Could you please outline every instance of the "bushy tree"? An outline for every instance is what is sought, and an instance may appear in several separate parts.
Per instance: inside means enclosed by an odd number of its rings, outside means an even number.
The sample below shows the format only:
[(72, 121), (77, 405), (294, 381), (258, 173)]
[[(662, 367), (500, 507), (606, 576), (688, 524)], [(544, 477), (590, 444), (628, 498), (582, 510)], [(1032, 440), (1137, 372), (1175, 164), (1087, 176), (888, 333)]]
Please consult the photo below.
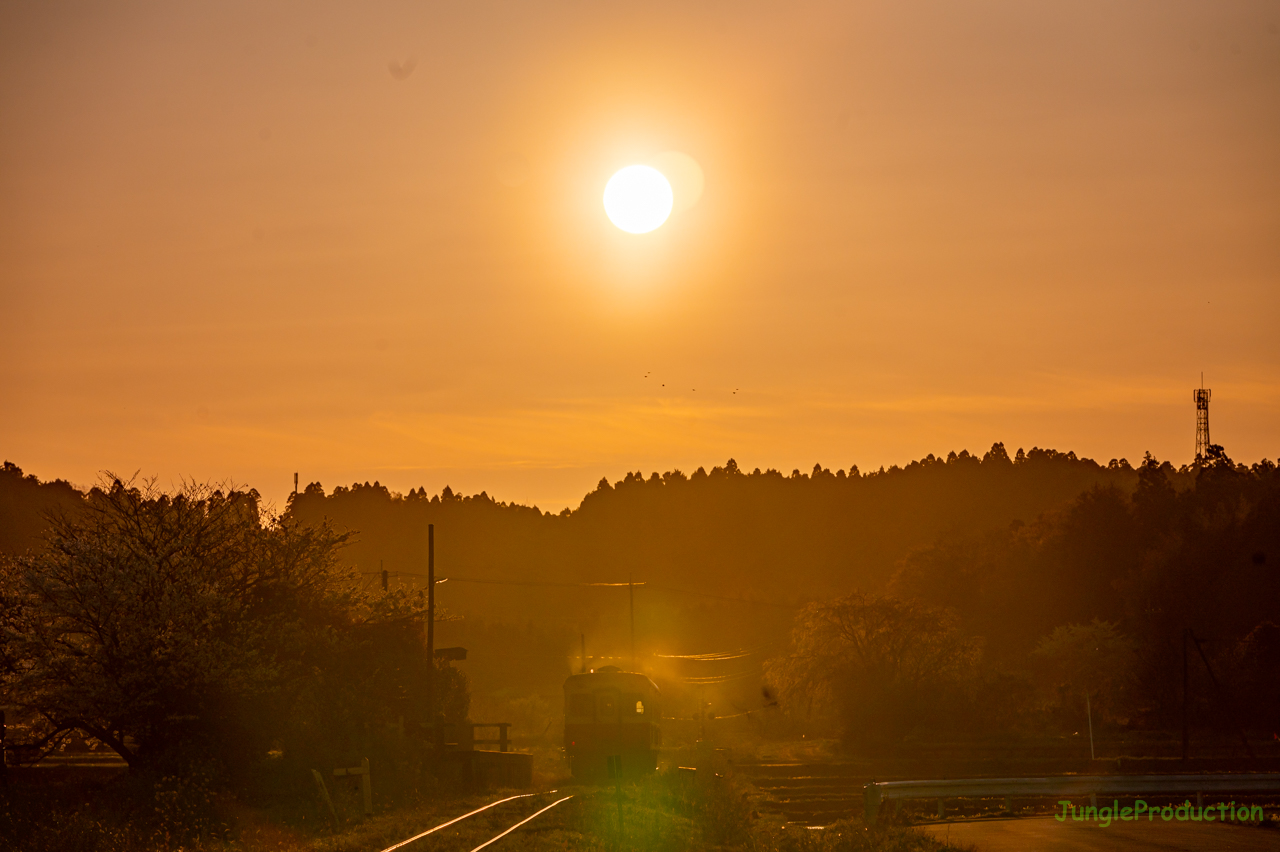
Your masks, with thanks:
[[(216, 759), (229, 769), (244, 768), (309, 724), (328, 742), (337, 742), (380, 721), (430, 713), (419, 701), (428, 666), (421, 640), (425, 606), (419, 596), (363, 594), (352, 576), (337, 569), (337, 552), (346, 539), (324, 525), (310, 526), (263, 516), (256, 492), (190, 484), (169, 495), (150, 482), (125, 482), (113, 477), (88, 494), (82, 511), (52, 518), (46, 548), (4, 561), (0, 573), (0, 701), (17, 706), (39, 741), (51, 743), (70, 731), (81, 731), (109, 745), (132, 766), (156, 765), (180, 755), (186, 761)], [(448, 700), (466, 685), (446, 680), (442, 694)]]
[(1133, 680), (1136, 656), (1132, 641), (1120, 632), (1115, 623), (1096, 620), (1091, 623), (1058, 626), (1038, 645), (1033, 655), (1039, 680), (1045, 689), (1046, 709), (1068, 714), (1074, 719), (1089, 705), (1095, 720), (1123, 721)]
[[(1136, 487), (1130, 496), (1110, 487), (1089, 489), (1066, 505), (1025, 523), (986, 533), (957, 529), (906, 555), (890, 586), (894, 593), (957, 609), (964, 631), (986, 639), (988, 668), (1001, 676), (1017, 675), (1029, 667), (1043, 675), (1049, 658), (1031, 655), (1038, 646), (1060, 648), (1074, 630), (1090, 631), (1095, 620), (1132, 639), (1133, 656), (1129, 687), (1102, 697), (1104, 710), (1135, 725), (1157, 728), (1181, 724), (1183, 635), (1188, 628), (1201, 638), (1206, 654), (1243, 709), (1230, 712), (1198, 664), (1191, 665), (1191, 724), (1229, 730), (1239, 719), (1271, 736), (1276, 715), (1267, 711), (1268, 685), (1280, 680), (1280, 656), (1270, 653), (1270, 627), (1280, 609), (1280, 573), (1274, 569), (1280, 549), (1280, 471), (1267, 459), (1248, 467), (1233, 462), (1220, 446), (1213, 445), (1200, 465), (1179, 470), (1146, 454), (1136, 473)], [(1073, 700), (1083, 713), (1084, 692), (1061, 681), (1051, 688), (1060, 692), (1050, 704), (1062, 710)], [(1128, 696), (1125, 708), (1113, 703), (1118, 696)]]
[(914, 601), (857, 592), (839, 599), (811, 604), (798, 618), (789, 652), (769, 663), (767, 675), (788, 709), (826, 709), (837, 713), (846, 741), (853, 745), (891, 742), (931, 717), (943, 698), (952, 694), (971, 678), (981, 651), (976, 643), (962, 635), (951, 612)]

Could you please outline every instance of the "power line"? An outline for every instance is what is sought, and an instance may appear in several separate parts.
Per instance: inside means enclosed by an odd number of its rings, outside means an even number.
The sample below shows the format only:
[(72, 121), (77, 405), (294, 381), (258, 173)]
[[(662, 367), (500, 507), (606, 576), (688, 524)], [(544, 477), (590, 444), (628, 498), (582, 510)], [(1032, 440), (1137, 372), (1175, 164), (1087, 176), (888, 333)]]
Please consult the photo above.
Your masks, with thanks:
[[(444, 579), (457, 582), (502, 585), (541, 586), (576, 587), (627, 587), (633, 585), (625, 582), (620, 583), (600, 582), (583, 582), (579, 583), (551, 581), (525, 581), (452, 577)], [(646, 585), (642, 582), (635, 582), (635, 586)]]
[[(571, 587), (629, 587), (630, 583), (583, 582), (579, 583), (551, 581), (514, 580), (460, 577), (452, 577), (436, 578), (435, 583), (456, 582), (496, 585)], [(427, 579), (426, 575), (413, 572), (389, 572), (389, 576), (396, 577), (411, 577)], [(358, 572), (365, 576), (380, 575), (379, 572)], [(642, 582), (635, 582), (635, 586), (646, 585)]]
[(761, 671), (757, 669), (739, 673), (717, 676), (679, 678), (680, 682), (689, 685), (712, 685), (745, 678), (761, 677)]
[(742, 711), (734, 714), (722, 715), (710, 714), (708, 718), (715, 720), (719, 720), (735, 718), (745, 716), (750, 716), (752, 712), (760, 713), (764, 708), (753, 711)]
[(734, 660), (752, 656), (750, 652), (742, 653), (711, 654), (693, 655), (675, 655), (654, 653), (652, 656), (666, 659), (674, 659), (704, 662), (714, 662)]
[[(652, 589), (749, 605), (768, 606), (793, 610), (799, 605), (726, 596), (654, 584), (644, 581), (637, 581), (633, 584), (624, 582), (574, 582), (517, 580), (459, 577), (437, 578), (436, 583), (453, 582), (498, 585), (557, 587), (615, 587), (646, 586)], [(426, 575), (410, 572), (389, 572), (389, 576), (426, 578)], [(367, 576), (380, 576), (380, 572), (358, 572)]]
[(667, 659), (686, 660), (700, 662), (718, 662), (744, 658), (756, 655), (765, 650), (774, 646), (777, 642), (768, 642), (748, 649), (738, 649), (731, 651), (681, 655), (671, 654), (653, 653), (652, 656)]
[(793, 610), (799, 608), (799, 605), (731, 597), (661, 585), (647, 584), (653, 589), (726, 601), (751, 605), (769, 606)]

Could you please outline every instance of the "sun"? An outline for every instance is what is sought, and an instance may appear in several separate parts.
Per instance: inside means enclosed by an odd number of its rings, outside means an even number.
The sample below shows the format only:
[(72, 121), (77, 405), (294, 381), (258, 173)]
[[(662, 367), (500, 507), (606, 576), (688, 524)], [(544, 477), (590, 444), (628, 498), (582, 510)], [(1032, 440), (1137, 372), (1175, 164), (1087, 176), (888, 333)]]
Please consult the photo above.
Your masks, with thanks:
[(673, 209), (674, 197), (671, 185), (663, 174), (648, 165), (632, 165), (621, 169), (610, 178), (604, 190), (603, 203), (607, 214), (612, 223), (622, 230), (635, 234), (647, 233), (661, 226), (668, 218)]

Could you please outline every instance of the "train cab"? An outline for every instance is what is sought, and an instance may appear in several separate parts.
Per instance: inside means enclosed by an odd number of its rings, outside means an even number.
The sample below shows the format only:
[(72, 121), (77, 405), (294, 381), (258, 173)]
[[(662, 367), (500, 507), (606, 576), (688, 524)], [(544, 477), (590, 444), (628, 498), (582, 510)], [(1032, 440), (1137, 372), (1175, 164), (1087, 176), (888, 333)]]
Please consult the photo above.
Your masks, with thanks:
[(579, 779), (596, 779), (608, 777), (612, 758), (619, 761), (623, 775), (632, 776), (654, 771), (661, 742), (660, 692), (652, 680), (640, 673), (622, 671), (616, 667), (606, 666), (591, 672), (570, 676), (565, 683), (565, 751), (573, 776)]

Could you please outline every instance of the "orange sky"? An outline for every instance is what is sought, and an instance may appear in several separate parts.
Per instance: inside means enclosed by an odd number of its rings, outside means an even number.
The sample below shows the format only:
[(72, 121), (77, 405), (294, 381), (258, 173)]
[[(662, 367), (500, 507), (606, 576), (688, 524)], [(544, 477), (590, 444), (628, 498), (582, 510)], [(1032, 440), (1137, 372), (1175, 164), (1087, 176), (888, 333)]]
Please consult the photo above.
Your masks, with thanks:
[[(1191, 459), (1199, 371), (1213, 390), (1212, 437), (1243, 461), (1280, 455), (1280, 9), (1275, 2), (932, 2), (870, 3), (6, 3), (0, 12), (0, 454), (41, 476), (90, 483), (100, 470), (245, 481), (280, 502), (297, 472), (328, 487), (357, 480), (488, 493), (557, 510), (579, 499), (601, 476), (738, 461), (742, 467), (881, 466), (962, 448), (1047, 446), (1095, 457)], [(608, 223), (599, 198), (612, 171), (674, 149), (701, 163), (707, 188), (698, 203), (649, 235), (626, 235)], [(413, 72), (398, 81), (388, 64), (413, 61)]]

